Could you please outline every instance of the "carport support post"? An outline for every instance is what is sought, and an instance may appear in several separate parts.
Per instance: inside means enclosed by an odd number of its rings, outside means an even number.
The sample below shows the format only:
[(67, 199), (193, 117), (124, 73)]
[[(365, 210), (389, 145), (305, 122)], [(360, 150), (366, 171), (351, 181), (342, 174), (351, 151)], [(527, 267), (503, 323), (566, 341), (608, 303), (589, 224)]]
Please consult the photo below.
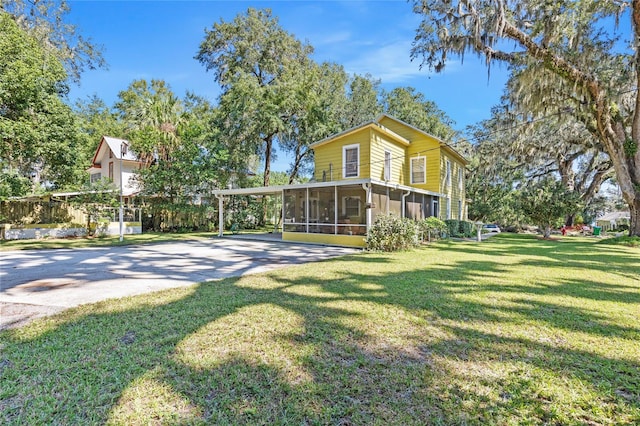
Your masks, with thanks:
[(362, 186), (366, 193), (366, 230), (367, 235), (372, 225), (372, 184), (363, 183)]
[(482, 241), (481, 235), (482, 233), (482, 227), (483, 223), (478, 221), (478, 222), (475, 223), (477, 230), (477, 241), (480, 242)]
[(221, 195), (216, 194), (214, 195), (218, 198), (219, 210), (219, 237), (223, 237), (224, 223), (224, 210), (223, 203), (224, 197)]

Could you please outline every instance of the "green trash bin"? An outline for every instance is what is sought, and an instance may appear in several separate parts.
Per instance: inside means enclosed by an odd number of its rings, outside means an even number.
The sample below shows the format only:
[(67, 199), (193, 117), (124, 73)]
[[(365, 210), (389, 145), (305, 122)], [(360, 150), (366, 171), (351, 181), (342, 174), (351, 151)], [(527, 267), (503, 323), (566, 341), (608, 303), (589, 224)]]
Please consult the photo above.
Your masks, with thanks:
[(598, 226), (594, 226), (596, 227), (593, 227), (593, 236), (600, 236), (601, 234), (601, 230), (602, 228)]

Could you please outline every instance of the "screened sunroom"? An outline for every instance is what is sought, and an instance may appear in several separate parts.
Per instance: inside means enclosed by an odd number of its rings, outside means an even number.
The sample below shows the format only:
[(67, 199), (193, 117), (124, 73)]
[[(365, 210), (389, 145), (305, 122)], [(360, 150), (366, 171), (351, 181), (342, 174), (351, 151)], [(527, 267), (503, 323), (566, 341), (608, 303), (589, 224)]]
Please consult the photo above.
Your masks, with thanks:
[[(360, 247), (364, 246), (367, 230), (374, 222), (377, 216), (383, 214), (393, 214), (418, 220), (438, 214), (439, 199), (445, 195), (370, 179), (328, 182), (318, 182), (296, 185), (235, 189), (215, 191), (214, 195), (219, 199), (219, 223), (224, 223), (225, 200), (229, 201), (234, 195), (271, 195), (281, 197), (282, 213), (281, 222), (282, 240)], [(223, 229), (220, 228), (219, 236), (223, 236)]]

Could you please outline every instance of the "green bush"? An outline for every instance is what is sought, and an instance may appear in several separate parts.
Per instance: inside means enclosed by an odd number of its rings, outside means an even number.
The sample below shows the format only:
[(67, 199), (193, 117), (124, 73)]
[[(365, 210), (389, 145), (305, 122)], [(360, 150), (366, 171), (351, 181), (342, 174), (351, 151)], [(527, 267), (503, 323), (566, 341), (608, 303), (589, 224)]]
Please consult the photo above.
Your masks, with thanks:
[(473, 230), (474, 226), (472, 222), (466, 221), (460, 221), (459, 225), (459, 229), (463, 236), (467, 238), (472, 237), (473, 235)]
[(447, 231), (447, 226), (445, 222), (440, 219), (436, 217), (432, 216), (418, 222), (418, 227), (422, 235), (422, 239), (424, 240), (428, 239), (432, 240), (441, 238), (443, 234)]
[(418, 228), (416, 224), (413, 220), (392, 215), (381, 215), (377, 217), (375, 222), (368, 232), (366, 239), (367, 248), (370, 250), (386, 252), (404, 250), (418, 245)]
[(452, 237), (464, 238), (468, 238), (473, 236), (473, 226), (474, 226), (472, 222), (456, 220), (457, 219), (448, 219), (444, 221), (446, 225), (447, 229), (447, 234)]
[(447, 228), (446, 232), (448, 237), (458, 237), (458, 220), (452, 219), (448, 219), (444, 221)]

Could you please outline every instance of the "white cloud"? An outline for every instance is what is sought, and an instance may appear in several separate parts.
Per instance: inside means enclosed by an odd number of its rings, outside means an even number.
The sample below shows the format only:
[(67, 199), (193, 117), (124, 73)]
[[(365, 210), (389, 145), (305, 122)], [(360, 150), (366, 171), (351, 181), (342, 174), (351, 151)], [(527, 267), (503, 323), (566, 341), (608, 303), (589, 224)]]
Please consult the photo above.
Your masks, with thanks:
[(313, 41), (312, 45), (315, 47), (318, 47), (340, 43), (349, 41), (351, 39), (352, 35), (350, 31), (342, 30), (344, 31), (338, 31), (336, 32), (319, 34), (312, 37), (311, 38)]
[(411, 43), (403, 40), (380, 46), (371, 48), (365, 45), (352, 49), (359, 54), (344, 62), (345, 69), (350, 73), (364, 74), (368, 73), (376, 78), (380, 78), (385, 83), (403, 83), (417, 76), (425, 76), (426, 70), (420, 70), (420, 62), (417, 60), (411, 61), (410, 56)]

